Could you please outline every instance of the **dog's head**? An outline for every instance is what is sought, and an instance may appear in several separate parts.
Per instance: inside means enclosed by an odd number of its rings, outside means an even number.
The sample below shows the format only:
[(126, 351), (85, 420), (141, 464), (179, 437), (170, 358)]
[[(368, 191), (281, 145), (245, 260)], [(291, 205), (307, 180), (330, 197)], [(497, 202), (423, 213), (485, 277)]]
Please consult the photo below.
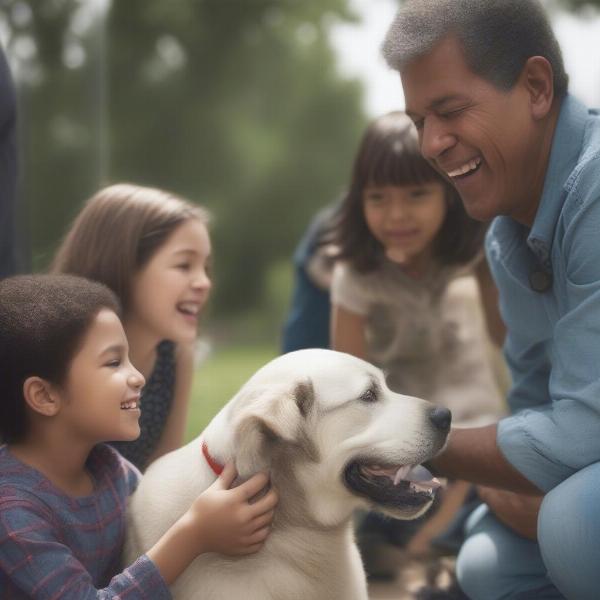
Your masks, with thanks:
[(278, 510), (289, 510), (323, 526), (335, 526), (347, 518), (357, 506), (376, 509), (396, 518), (415, 518), (431, 505), (437, 483), (420, 464), (434, 456), (445, 444), (450, 425), (450, 413), (420, 399), (394, 393), (388, 389), (381, 371), (368, 363), (347, 354), (326, 350), (301, 350), (277, 358), (258, 371), (239, 392), (226, 409), (228, 423), (233, 430), (233, 452), (240, 476), (248, 476), (260, 470), (269, 470), (282, 500)]

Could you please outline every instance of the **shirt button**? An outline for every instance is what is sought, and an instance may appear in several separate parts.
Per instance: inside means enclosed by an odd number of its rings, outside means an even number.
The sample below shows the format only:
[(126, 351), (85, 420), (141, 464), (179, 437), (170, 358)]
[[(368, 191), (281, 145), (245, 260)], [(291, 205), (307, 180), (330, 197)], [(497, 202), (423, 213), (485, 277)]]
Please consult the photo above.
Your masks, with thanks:
[(542, 270), (534, 270), (529, 275), (529, 281), (531, 289), (536, 292), (541, 293), (545, 292), (552, 287), (552, 274)]

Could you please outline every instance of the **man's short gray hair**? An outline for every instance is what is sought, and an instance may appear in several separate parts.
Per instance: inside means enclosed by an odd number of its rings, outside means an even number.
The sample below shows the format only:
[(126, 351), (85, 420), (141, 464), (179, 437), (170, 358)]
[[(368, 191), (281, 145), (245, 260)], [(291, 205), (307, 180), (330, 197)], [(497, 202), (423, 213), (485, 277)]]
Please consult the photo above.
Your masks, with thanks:
[(560, 48), (543, 7), (538, 0), (405, 0), (387, 34), (382, 49), (385, 60), (392, 69), (400, 70), (407, 63), (429, 52), (437, 43), (447, 36), (455, 36), (462, 46), (467, 64), (473, 72), (503, 90), (511, 89), (516, 82), (527, 60), (533, 56), (544, 56), (553, 68), (555, 97), (561, 98), (568, 90), (568, 80)]

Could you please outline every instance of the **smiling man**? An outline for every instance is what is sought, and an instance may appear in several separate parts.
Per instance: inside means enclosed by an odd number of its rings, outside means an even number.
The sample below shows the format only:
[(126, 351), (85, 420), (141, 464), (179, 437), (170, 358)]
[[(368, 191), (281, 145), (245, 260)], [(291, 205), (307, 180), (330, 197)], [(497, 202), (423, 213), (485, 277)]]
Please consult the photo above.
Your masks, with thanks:
[(479, 220), (493, 220), (486, 241), (487, 256), (499, 290), (501, 314), (508, 329), (504, 349), (513, 380), (508, 399), (512, 414), (493, 426), (452, 432), (447, 449), (433, 463), (442, 475), (474, 481), (487, 505), (471, 516), (469, 535), (458, 558), (458, 574), (462, 587), (471, 598), (597, 598), (596, 572), (600, 554), (600, 359), (600, 118), (568, 93), (568, 82), (560, 50), (541, 4), (533, 0), (406, 0), (389, 30), (383, 49), (388, 64), (400, 72), (408, 112), (418, 129), (422, 153), (457, 189), (468, 213)]

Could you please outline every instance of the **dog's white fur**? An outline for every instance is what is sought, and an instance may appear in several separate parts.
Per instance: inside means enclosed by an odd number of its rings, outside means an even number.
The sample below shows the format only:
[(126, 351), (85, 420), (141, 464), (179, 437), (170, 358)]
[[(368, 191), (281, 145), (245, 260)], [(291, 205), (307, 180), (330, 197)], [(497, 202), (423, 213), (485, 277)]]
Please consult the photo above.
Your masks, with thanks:
[(350, 355), (326, 350), (300, 350), (277, 358), (258, 371), (214, 418), (200, 438), (154, 462), (148, 469), (129, 505), (126, 559), (130, 562), (152, 546), (189, 507), (195, 498), (216, 479), (201, 452), (201, 439), (205, 439), (212, 455), (221, 463), (233, 458), (242, 479), (262, 470), (269, 470), (272, 484), (280, 496), (272, 531), (263, 548), (256, 554), (235, 559), (209, 552), (198, 557), (171, 588), (175, 599), (230, 600), (365, 600), (367, 596), (365, 576), (353, 536), (351, 518), (355, 508), (378, 509), (396, 518), (413, 518), (423, 513), (431, 502), (417, 507), (381, 505), (353, 491), (343, 478), (347, 465), (355, 459), (368, 459), (368, 463), (391, 465), (417, 464), (432, 457), (445, 444), (446, 434), (435, 429), (427, 415), (433, 405), (419, 399), (390, 392), (379, 369)]

